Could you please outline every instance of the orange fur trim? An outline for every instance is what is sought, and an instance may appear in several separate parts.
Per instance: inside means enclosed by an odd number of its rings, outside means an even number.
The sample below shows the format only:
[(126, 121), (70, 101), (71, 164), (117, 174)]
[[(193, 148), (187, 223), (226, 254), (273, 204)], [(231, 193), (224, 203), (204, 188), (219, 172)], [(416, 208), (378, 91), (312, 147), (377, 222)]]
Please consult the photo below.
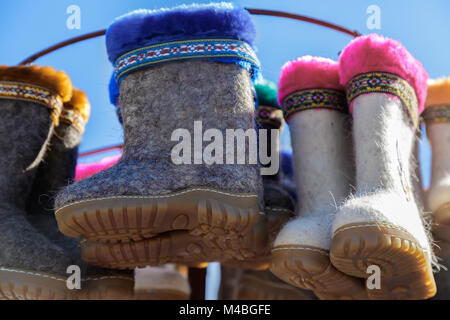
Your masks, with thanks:
[(73, 88), (71, 101), (65, 103), (63, 110), (61, 114), (61, 119), (71, 123), (81, 131), (82, 133), (89, 118), (91, 109), (91, 105), (85, 92), (79, 89)]
[(72, 84), (68, 75), (62, 71), (57, 71), (53, 68), (48, 66), (43, 67), (34, 65), (30, 66), (15, 66), (11, 67), (0, 65), (0, 81), (6, 81), (22, 83), (43, 87), (57, 94), (61, 97), (63, 102), (66, 102), (70, 100), (72, 95)]
[(426, 108), (434, 106), (442, 105), (446, 105), (450, 104), (450, 77), (446, 77), (448, 78), (430, 79), (428, 82), (428, 94), (426, 102)]

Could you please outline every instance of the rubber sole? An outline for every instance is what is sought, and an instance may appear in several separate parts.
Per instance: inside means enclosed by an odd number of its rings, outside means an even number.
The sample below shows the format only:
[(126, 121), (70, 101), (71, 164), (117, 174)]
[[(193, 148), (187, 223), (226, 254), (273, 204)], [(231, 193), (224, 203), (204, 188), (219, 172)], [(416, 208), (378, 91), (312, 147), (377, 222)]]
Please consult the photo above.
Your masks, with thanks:
[(284, 281), (297, 287), (313, 291), (320, 299), (333, 300), (363, 300), (368, 298), (363, 279), (354, 278), (342, 273), (332, 266), (330, 260), (329, 253), (322, 249), (308, 246), (290, 245), (283, 246), (278, 246), (272, 249), (272, 261), (270, 267), (271, 272)]
[(127, 300), (133, 298), (134, 280), (131, 278), (109, 276), (105, 277), (91, 278), (83, 279), (81, 284), (82, 290), (68, 290), (66, 283), (66, 278), (45, 273), (39, 273), (16, 269), (0, 268), (0, 300)]
[(343, 226), (336, 231), (332, 240), (331, 259), (334, 266), (342, 272), (355, 277), (367, 278), (372, 274), (367, 272), (367, 268), (372, 265), (379, 266), (381, 273), (381, 289), (367, 290), (370, 299), (429, 299), (436, 293), (436, 287), (429, 258), (427, 254), (420, 246), (415, 238), (407, 231), (392, 225), (383, 223), (356, 223)]
[(284, 283), (278, 283), (259, 278), (253, 275), (243, 275), (239, 281), (239, 287), (237, 290), (237, 300), (314, 300), (315, 298), (313, 294), (309, 291), (299, 289)]
[(445, 241), (450, 241), (450, 202), (444, 205), (438, 210), (433, 214), (434, 221), (433, 228), (433, 233), (439, 238)]
[(137, 241), (148, 239), (165, 232), (179, 230), (188, 230), (192, 235), (212, 238), (237, 239), (250, 233), (259, 220), (261, 215), (258, 210), (258, 196), (254, 194), (235, 194), (206, 189), (191, 189), (180, 192), (166, 195), (142, 197), (136, 196), (120, 196), (76, 202), (67, 205), (57, 210), (55, 214), (60, 231), (66, 235), (75, 238), (83, 238), (91, 241), (111, 243)]
[[(81, 253), (83, 260), (92, 265), (114, 269), (132, 269), (171, 263), (193, 266), (206, 262), (218, 261), (225, 264), (248, 260), (258, 260), (261, 256), (269, 259), (267, 233), (264, 228), (256, 227), (254, 231), (241, 239), (207, 238), (192, 235), (185, 231), (174, 231), (161, 234), (156, 237), (136, 242), (118, 243), (105, 243), (85, 241), (81, 242)], [(264, 220), (260, 225), (265, 226)]]

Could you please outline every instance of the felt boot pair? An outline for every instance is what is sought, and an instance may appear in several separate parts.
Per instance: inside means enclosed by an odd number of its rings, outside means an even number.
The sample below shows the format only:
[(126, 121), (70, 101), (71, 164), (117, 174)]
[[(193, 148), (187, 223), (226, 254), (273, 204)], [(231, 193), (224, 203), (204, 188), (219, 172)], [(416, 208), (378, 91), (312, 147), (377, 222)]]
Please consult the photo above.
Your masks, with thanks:
[(124, 132), (123, 156), (116, 165), (96, 175), (67, 187), (56, 196), (56, 215), (60, 230), (68, 236), (85, 239), (82, 245), (83, 258), (92, 264), (122, 269), (169, 263), (192, 264), (210, 261), (253, 260), (268, 253), (267, 219), (263, 212), (261, 175), (257, 162), (250, 162), (249, 142), (244, 142), (244, 150), (238, 145), (224, 148), (228, 131), (235, 130), (242, 132), (254, 129), (254, 101), (252, 81), (258, 76), (259, 64), (252, 47), (255, 36), (255, 29), (248, 12), (226, 3), (184, 6), (171, 9), (133, 12), (118, 19), (108, 28), (106, 40), (109, 58), (115, 68), (114, 77), (119, 89), (118, 103)]
[(424, 299), (432, 297), (436, 291), (432, 270), (433, 255), (423, 220), (423, 209), (420, 204), (420, 184), (415, 176), (417, 161), (415, 155), (419, 114), (425, 103), (427, 74), (420, 63), (398, 42), (375, 35), (357, 37), (342, 52), (338, 63), (324, 58), (304, 57), (284, 65), (280, 79), (279, 100), (290, 128), (294, 154), (294, 164), (299, 202), (297, 212), (298, 218), (288, 223), (279, 234), (274, 244), (271, 271), (282, 279), (299, 287), (311, 290), (321, 299)]
[(426, 194), (426, 203), (427, 211), (432, 214), (433, 227), (432, 228), (437, 247), (436, 254), (441, 260), (440, 262), (444, 267), (435, 275), (437, 287), (436, 299), (450, 299), (450, 271), (448, 271), (450, 264), (450, 78), (442, 78), (428, 81), (428, 92), (425, 109), (422, 115), (426, 125), (427, 136), (431, 146), (432, 152), (431, 179), (430, 186)]
[[(132, 297), (134, 284), (132, 275), (88, 267), (81, 259), (77, 242), (62, 235), (58, 230), (53, 212), (53, 197), (57, 190), (71, 182), (74, 174), (78, 148), (90, 110), (90, 106), (84, 93), (73, 88), (68, 76), (49, 67), (28, 66), (12, 67), (1, 66), (0, 71), (0, 105), (4, 122), (0, 128), (4, 140), (0, 147), (2, 151), (1, 164), (2, 190), (0, 236), (0, 296), (4, 299), (120, 299)], [(74, 289), (69, 283), (76, 287), (79, 280), (80, 288)], [(67, 281), (71, 275), (75, 275), (72, 280)]]

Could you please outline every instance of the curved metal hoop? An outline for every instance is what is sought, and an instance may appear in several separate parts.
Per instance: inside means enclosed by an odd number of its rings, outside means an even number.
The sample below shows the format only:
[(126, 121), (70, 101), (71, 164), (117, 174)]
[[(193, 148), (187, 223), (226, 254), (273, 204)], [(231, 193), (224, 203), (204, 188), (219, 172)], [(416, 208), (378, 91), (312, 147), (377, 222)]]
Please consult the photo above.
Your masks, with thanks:
[[(301, 21), (318, 25), (324, 27), (355, 37), (361, 35), (359, 32), (322, 20), (301, 15), (287, 12), (273, 10), (269, 10), (250, 8), (246, 8), (251, 14), (286, 18)], [(24, 65), (32, 63), (38, 59), (50, 53), (62, 48), (78, 42), (103, 36), (106, 34), (106, 30), (98, 30), (100, 31), (93, 32), (69, 39), (54, 45), (35, 54), (27, 58), (20, 63), (20, 65)]]

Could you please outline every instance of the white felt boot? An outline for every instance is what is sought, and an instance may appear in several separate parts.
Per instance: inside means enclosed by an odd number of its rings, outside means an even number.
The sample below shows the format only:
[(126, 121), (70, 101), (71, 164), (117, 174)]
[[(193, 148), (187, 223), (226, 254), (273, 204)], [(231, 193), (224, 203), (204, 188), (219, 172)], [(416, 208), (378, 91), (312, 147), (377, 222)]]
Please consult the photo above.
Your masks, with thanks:
[(450, 241), (450, 78), (429, 81), (429, 90), (424, 115), (427, 128), (427, 135), (432, 148), (432, 166), (431, 183), (427, 195), (427, 210), (432, 211), (434, 220), (433, 229), (434, 234), (443, 240)]
[[(435, 285), (431, 267), (432, 253), (419, 208), (416, 201), (412, 174), (415, 170), (413, 153), (415, 144), (418, 108), (421, 102), (416, 96), (418, 84), (407, 77), (420, 77), (419, 65), (399, 43), (376, 36), (366, 36), (354, 41), (341, 55), (340, 66), (341, 83), (347, 83), (347, 94), (353, 115), (353, 130), (356, 165), (356, 192), (339, 210), (334, 221), (331, 260), (335, 267), (346, 274), (367, 279), (372, 273), (373, 268), (379, 267), (379, 282), (372, 278), (368, 294), (371, 299), (414, 299), (429, 298), (435, 294)], [(358, 53), (364, 58), (358, 63), (361, 70), (368, 70), (384, 71), (382, 62), (389, 58), (385, 72), (365, 73), (358, 74), (352, 55)], [(401, 56), (405, 61), (399, 62), (399, 71), (388, 67), (396, 66), (395, 56)], [(391, 74), (394, 70), (416, 86), (411, 85), (401, 77)], [(411, 63), (408, 70), (400, 70), (407, 62)], [(372, 65), (375, 58), (380, 65)], [(390, 56), (391, 52), (397, 53), (394, 57)]]
[[(348, 298), (361, 299), (367, 297), (362, 280), (347, 276), (335, 269), (330, 263), (329, 254), (331, 239), (331, 228), (338, 205), (349, 195), (354, 176), (349, 117), (348, 113), (337, 110), (337, 105), (329, 105), (328, 109), (318, 104), (308, 110), (303, 110), (300, 106), (289, 115), (288, 123), (290, 128), (293, 151), (293, 160), (297, 191), (298, 204), (295, 219), (286, 224), (276, 238), (272, 252), (271, 271), (286, 282), (302, 288), (312, 290), (320, 299), (337, 299)], [(293, 71), (284, 71), (289, 77), (289, 72), (297, 72), (303, 74), (304, 68), (314, 68), (318, 75), (323, 73), (323, 67), (300, 58), (294, 65)], [(330, 79), (331, 85), (335, 79), (338, 89), (337, 76), (337, 64), (330, 60), (321, 59), (317, 61), (327, 61), (328, 73), (335, 68), (336, 76)], [(347, 109), (342, 90), (327, 91), (333, 95), (342, 97), (343, 107)], [(299, 96), (311, 94), (305, 90), (295, 93)], [(322, 89), (317, 89), (316, 94)]]

